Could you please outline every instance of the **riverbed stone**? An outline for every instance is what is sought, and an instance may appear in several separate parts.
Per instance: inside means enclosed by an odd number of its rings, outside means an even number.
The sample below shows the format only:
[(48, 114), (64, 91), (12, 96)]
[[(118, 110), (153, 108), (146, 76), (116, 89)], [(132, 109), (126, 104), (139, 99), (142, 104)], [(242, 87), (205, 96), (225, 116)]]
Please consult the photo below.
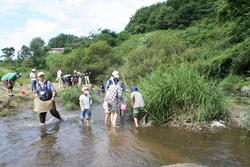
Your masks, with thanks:
[(176, 164), (164, 166), (161, 167), (207, 167), (205, 166), (196, 164), (188, 163), (182, 163), (180, 164)]

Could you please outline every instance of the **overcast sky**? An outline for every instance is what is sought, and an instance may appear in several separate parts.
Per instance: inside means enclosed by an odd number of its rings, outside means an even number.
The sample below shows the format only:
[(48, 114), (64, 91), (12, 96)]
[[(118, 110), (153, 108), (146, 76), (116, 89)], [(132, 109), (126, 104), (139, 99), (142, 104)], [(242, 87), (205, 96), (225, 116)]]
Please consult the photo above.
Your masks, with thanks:
[(27, 46), (33, 37), (41, 37), (46, 42), (51, 38), (56, 36), (60, 33), (73, 34), (79, 36), (88, 36), (90, 31), (95, 31), (99, 28), (106, 28), (118, 32), (122, 31), (128, 22), (130, 18), (136, 11), (138, 9), (144, 6), (148, 6), (155, 3), (160, 2), (165, 0), (0, 0), (1, 7), (0, 8), (0, 49), (13, 46), (18, 51), (24, 43)]

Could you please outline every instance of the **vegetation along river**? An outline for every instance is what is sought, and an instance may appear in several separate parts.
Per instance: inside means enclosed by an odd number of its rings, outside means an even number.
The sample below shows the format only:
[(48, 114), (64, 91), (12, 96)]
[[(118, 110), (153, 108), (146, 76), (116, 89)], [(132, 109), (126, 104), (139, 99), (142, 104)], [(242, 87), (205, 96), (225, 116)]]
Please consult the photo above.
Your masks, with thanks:
[(154, 126), (155, 127), (148, 127), (134, 128), (132, 123), (127, 120), (119, 121), (118, 127), (112, 128), (105, 125), (103, 120), (104, 114), (102, 111), (102, 105), (95, 105), (92, 110), (93, 120), (91, 127), (87, 127), (80, 124), (79, 117), (79, 111), (66, 111), (61, 106), (59, 109), (65, 120), (64, 122), (59, 122), (48, 113), (48, 123), (43, 126), (39, 125), (38, 115), (30, 110), (25, 111), (15, 116), (0, 118), (0, 166), (19, 166), (66, 166), (85, 166), (90, 167), (103, 166), (130, 166), (135, 167), (152, 166), (152, 167), (172, 164), (177, 163), (193, 163), (205, 165), (209, 167), (250, 167), (250, 149), (249, 144), (240, 143), (240, 137), (241, 133), (240, 129), (232, 129), (217, 133), (206, 132), (202, 133), (189, 132), (170, 128)]

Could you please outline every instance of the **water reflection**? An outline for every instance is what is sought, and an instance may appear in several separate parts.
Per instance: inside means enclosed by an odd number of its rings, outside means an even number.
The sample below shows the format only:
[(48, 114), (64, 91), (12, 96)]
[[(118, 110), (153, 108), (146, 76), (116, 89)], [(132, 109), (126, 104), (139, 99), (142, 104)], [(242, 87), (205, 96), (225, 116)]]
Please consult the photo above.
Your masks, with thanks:
[(55, 147), (55, 146), (57, 142), (57, 133), (60, 129), (60, 126), (58, 122), (50, 127), (49, 125), (41, 127), (40, 128), (40, 140), (35, 143), (32, 144), (32, 146), (39, 146), (36, 154), (35, 161), (38, 166), (58, 166), (62, 165), (61, 163), (63, 162), (64, 156), (60, 151), (59, 149)]

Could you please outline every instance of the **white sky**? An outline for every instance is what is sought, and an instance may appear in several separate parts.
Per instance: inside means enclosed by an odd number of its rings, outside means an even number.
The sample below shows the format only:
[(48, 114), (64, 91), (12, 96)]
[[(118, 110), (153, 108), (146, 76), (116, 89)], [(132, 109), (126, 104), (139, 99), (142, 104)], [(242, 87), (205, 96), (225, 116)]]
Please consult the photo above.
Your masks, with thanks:
[(46, 42), (51, 38), (56, 36), (61, 33), (71, 34), (79, 36), (88, 36), (90, 31), (97, 31), (98, 28), (107, 28), (114, 31), (119, 32), (123, 30), (131, 17), (136, 11), (138, 9), (144, 6), (148, 6), (155, 3), (165, 1), (163, 0), (91, 0), (19, 0), (0, 0), (1, 7), (0, 8), (0, 49), (7, 47), (15, 47), (16, 51), (20, 49), (23, 44), (28, 45), (32, 38), (37, 37), (41, 37)]

